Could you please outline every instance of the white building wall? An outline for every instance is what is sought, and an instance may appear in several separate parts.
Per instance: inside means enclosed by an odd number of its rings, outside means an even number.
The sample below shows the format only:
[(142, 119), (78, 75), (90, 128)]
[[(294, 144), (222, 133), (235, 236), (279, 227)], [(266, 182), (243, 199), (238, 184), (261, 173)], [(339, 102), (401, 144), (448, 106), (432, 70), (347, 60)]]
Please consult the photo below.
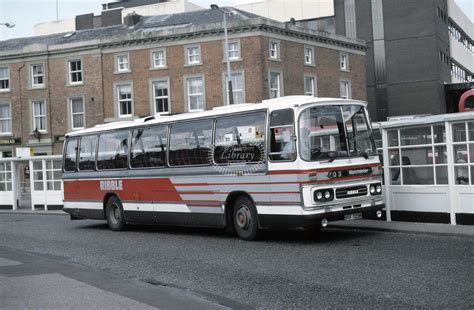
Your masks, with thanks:
[(38, 36), (47, 35), (64, 32), (68, 32), (75, 31), (75, 18), (69, 18), (71, 19), (66, 19), (57, 21), (53, 21), (34, 25), (34, 29), (33, 30), (34, 36)]
[[(472, 50), (470, 51), (454, 37), (451, 35), (449, 36), (450, 54), (451, 58), (452, 58), (469, 70), (469, 71), (474, 72), (474, 51)], [(448, 12), (449, 16), (471, 39), (474, 38), (474, 25), (453, 0), (448, 0)], [(451, 81), (455, 83), (460, 82), (466, 82), (460, 80), (453, 76)]]
[(282, 22), (288, 22), (291, 18), (295, 18), (296, 20), (311, 19), (326, 16), (334, 15), (333, 0), (290, 0), (292, 1), (284, 0), (264, 0), (260, 1), (256, 1), (251, 3), (239, 5), (234, 5), (233, 7), (255, 14), (259, 15)]
[(173, 0), (175, 1), (165, 2), (159, 3), (141, 6), (128, 8), (124, 8), (122, 11), (122, 20), (129, 14), (134, 12), (137, 14), (144, 16), (163, 15), (179, 13), (191, 11), (202, 10), (203, 8), (199, 6), (189, 2), (186, 0)]

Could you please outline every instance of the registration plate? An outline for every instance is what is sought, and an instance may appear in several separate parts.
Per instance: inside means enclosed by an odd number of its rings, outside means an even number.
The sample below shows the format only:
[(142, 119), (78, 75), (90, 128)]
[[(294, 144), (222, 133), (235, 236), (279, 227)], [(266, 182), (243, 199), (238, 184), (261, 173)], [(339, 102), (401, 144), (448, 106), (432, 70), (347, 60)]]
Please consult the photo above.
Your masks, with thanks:
[(350, 220), (361, 219), (362, 217), (362, 213), (355, 213), (351, 214), (348, 214), (344, 216), (344, 220)]

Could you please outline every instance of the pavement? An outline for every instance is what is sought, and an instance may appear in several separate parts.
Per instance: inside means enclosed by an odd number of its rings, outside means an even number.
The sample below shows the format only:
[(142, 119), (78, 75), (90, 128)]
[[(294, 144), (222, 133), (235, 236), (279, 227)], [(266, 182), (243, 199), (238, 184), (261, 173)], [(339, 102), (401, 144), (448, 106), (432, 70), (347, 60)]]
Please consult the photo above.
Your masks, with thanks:
[[(400, 232), (424, 234), (450, 235), (467, 237), (474, 237), (474, 225), (458, 225), (429, 223), (409, 222), (393, 221), (389, 222), (381, 220), (357, 219), (359, 220), (342, 221), (330, 222), (328, 226), (330, 228), (368, 230), (394, 232)], [(50, 211), (40, 210), (20, 209), (18, 210), (0, 210), (0, 214), (25, 214), (48, 215), (69, 216), (68, 214), (60, 210), (52, 210)]]
[(230, 309), (230, 308), (190, 291), (161, 285), (154, 285), (133, 279), (125, 278), (89, 268), (53, 257), (29, 253), (0, 246), (0, 291), (1, 309), (204, 309)]

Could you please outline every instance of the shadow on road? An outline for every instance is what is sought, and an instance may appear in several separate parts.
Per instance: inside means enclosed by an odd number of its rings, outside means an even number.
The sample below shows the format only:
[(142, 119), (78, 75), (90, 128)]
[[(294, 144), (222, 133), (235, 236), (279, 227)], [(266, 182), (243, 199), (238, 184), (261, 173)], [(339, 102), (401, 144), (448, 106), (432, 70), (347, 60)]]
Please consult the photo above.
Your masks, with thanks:
[[(305, 233), (303, 229), (277, 230), (262, 230), (258, 242), (270, 242), (283, 243), (285, 242), (293, 244), (298, 243), (304, 244), (313, 243), (330, 243), (344, 241), (362, 241), (362, 239), (382, 233), (380, 232), (331, 228), (327, 228), (309, 235)], [(178, 236), (202, 237), (220, 239), (232, 239), (239, 240), (236, 235), (226, 234), (225, 229), (215, 228), (157, 225), (128, 224), (126, 230), (118, 233), (126, 233), (162, 234)], [(75, 228), (81, 229), (96, 230), (109, 230), (107, 224), (103, 223), (91, 223), (89, 221)]]

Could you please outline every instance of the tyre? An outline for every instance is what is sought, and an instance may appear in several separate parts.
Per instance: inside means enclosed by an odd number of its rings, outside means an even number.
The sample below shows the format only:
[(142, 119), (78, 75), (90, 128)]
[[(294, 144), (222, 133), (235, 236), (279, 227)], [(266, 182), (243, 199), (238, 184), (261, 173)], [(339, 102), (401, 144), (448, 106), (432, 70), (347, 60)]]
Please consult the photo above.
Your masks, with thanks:
[(234, 205), (233, 212), (233, 222), (235, 230), (239, 238), (246, 240), (256, 240), (259, 232), (258, 225), (258, 215), (254, 204), (250, 198), (244, 196), (237, 199)]
[(115, 231), (120, 231), (124, 229), (126, 225), (124, 215), (122, 204), (119, 198), (115, 196), (111, 196), (108, 200), (106, 204), (106, 217), (109, 228)]

